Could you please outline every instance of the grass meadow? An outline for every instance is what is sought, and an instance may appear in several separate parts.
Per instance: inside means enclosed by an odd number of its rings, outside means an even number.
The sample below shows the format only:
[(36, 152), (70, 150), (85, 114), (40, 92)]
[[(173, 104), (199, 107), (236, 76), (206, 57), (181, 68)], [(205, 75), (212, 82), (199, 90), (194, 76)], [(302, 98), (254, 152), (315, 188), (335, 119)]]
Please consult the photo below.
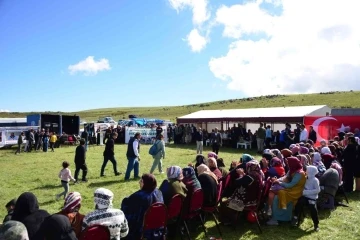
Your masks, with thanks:
[[(127, 119), (129, 114), (135, 114), (143, 118), (157, 118), (170, 120), (175, 122), (177, 117), (185, 115), (201, 110), (231, 109), (246, 108), (261, 108), (274, 107), (297, 106), (326, 105), (333, 108), (360, 108), (360, 91), (348, 91), (346, 92), (335, 92), (323, 94), (319, 93), (313, 94), (276, 95), (274, 96), (264, 96), (251, 98), (233, 99), (206, 103), (177, 106), (144, 107), (127, 107), (111, 108), (95, 109), (83, 111), (67, 113), (62, 113), (72, 115), (76, 114), (81, 117), (81, 119), (88, 122), (97, 120), (102, 117), (111, 116), (117, 121), (120, 119)], [(12, 113), (0, 113), (0, 117), (27, 117), (25, 116), (31, 113), (21, 113), (16, 112)]]
[[(63, 201), (55, 201), (55, 194), (60, 193), (62, 189), (57, 175), (61, 168), (62, 161), (66, 160), (71, 163), (70, 167), (74, 175), (74, 146), (66, 146), (47, 153), (41, 152), (22, 153), (14, 156), (15, 149), (5, 150), (0, 150), (0, 217), (2, 218), (6, 215), (5, 204), (11, 199), (17, 197), (24, 191), (31, 191), (37, 196), (41, 208), (46, 210), (50, 213), (56, 213), (62, 207)], [(357, 192), (349, 195), (350, 203), (348, 208), (340, 207), (334, 211), (321, 211), (320, 216), (320, 232), (313, 232), (312, 222), (308, 214), (300, 228), (292, 228), (289, 224), (284, 223), (277, 227), (270, 227), (263, 225), (263, 234), (259, 233), (256, 224), (249, 224), (244, 220), (240, 220), (236, 229), (222, 225), (223, 239), (227, 240), (234, 239), (274, 239), (278, 240), (299, 239), (360, 239), (359, 225), (360, 219), (360, 196)], [(90, 146), (87, 155), (87, 164), (89, 169), (88, 182), (70, 186), (70, 191), (79, 191), (83, 198), (81, 212), (86, 214), (94, 209), (93, 193), (96, 188), (104, 187), (109, 189), (115, 193), (114, 207), (119, 208), (122, 199), (139, 189), (138, 180), (123, 182), (124, 175), (114, 176), (110, 161), (105, 172), (107, 176), (103, 178), (99, 178), (102, 159), (103, 146)], [(176, 146), (171, 144), (167, 146), (167, 154), (164, 164), (165, 168), (172, 165), (186, 166), (190, 162), (194, 162), (195, 156), (195, 146)], [(232, 160), (238, 160), (245, 150), (241, 149), (222, 148), (219, 155), (224, 159), (228, 167)], [(149, 146), (143, 146), (140, 167), (140, 173), (145, 173), (149, 171), (153, 160), (148, 153)], [(115, 149), (119, 170), (124, 173), (127, 161), (125, 157), (126, 145), (116, 145)], [(208, 231), (208, 236), (219, 236), (213, 220), (209, 217), (206, 223)], [(193, 233), (193, 239), (206, 239), (200, 228)], [(159, 187), (166, 175), (155, 172)], [(205, 153), (211, 149), (205, 148)], [(249, 154), (253, 152), (247, 150)]]

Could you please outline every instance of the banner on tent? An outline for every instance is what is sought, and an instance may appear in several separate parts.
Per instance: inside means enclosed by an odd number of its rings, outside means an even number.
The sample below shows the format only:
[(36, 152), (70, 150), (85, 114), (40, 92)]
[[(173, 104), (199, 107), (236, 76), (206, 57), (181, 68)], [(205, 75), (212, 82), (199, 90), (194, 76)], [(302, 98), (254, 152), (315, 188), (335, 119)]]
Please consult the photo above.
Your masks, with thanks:
[(309, 126), (313, 126), (314, 130), (317, 134), (317, 144), (322, 140), (328, 141), (329, 140), (333, 140), (336, 135), (337, 137), (339, 132), (354, 132), (355, 128), (360, 128), (360, 116), (324, 116), (320, 117), (310, 116), (305, 116), (304, 120), (304, 124), (309, 132)]
[[(156, 131), (155, 129), (147, 128), (140, 128), (130, 127), (126, 127), (125, 132), (125, 143), (128, 143), (131, 137), (132, 137), (136, 134), (134, 133), (140, 132), (141, 136), (141, 138), (140, 143), (145, 144), (151, 144), (156, 137)], [(162, 134), (164, 135), (164, 140), (167, 144), (168, 140), (167, 135), (167, 129), (164, 125), (162, 128), (163, 130)]]

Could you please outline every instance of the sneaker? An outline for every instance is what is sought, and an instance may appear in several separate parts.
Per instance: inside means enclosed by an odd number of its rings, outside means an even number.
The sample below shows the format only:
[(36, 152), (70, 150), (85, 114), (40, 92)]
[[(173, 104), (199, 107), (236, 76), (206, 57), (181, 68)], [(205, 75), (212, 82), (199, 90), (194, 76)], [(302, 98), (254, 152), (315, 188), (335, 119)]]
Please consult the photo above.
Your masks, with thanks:
[(267, 215), (270, 216), (272, 216), (272, 210), (270, 206), (267, 211)]
[(272, 219), (270, 220), (266, 223), (266, 224), (270, 226), (278, 226), (279, 225), (277, 220)]
[(296, 227), (298, 223), (298, 221), (297, 217), (293, 217), (292, 222), (291, 220), (291, 225), (294, 227)]
[(318, 225), (315, 225), (314, 227), (314, 231), (318, 232), (320, 230)]

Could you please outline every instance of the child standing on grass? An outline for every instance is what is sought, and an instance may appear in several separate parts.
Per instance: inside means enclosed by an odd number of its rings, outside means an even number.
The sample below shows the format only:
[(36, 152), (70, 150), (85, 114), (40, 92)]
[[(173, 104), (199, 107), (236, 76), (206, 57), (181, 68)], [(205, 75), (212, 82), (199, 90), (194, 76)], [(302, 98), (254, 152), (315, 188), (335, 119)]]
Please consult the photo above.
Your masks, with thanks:
[(69, 163), (66, 161), (65, 160), (62, 164), (63, 168), (60, 172), (59, 175), (60, 180), (61, 178), (61, 185), (63, 186), (64, 190), (65, 191), (61, 193), (56, 195), (56, 199), (59, 200), (61, 196), (64, 196), (64, 200), (69, 190), (69, 181), (71, 180), (75, 182), (77, 181), (72, 177), (71, 172), (71, 170), (67, 167), (69, 167)]

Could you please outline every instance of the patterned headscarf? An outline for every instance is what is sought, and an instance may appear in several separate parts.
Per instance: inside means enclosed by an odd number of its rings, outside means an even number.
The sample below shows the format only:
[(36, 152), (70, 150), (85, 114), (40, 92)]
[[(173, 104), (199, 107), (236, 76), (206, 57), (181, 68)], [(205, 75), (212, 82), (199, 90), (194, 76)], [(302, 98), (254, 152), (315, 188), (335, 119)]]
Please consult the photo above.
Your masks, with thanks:
[(321, 154), (331, 154), (331, 149), (330, 151), (329, 147), (324, 147), (322, 148), (321, 149)]
[(114, 195), (113, 192), (107, 189), (103, 188), (99, 188), (95, 190), (94, 197), (94, 201), (96, 205), (97, 209), (105, 209), (112, 208), (113, 204), (112, 203)]
[(208, 154), (208, 158), (212, 157), (216, 159), (218, 158), (218, 155), (217, 154), (213, 152), (209, 152)]
[(167, 178), (169, 179), (173, 179), (182, 180), (182, 175), (181, 177), (182, 169), (178, 166), (172, 166), (167, 169)]
[(81, 206), (81, 200), (82, 200), (81, 196), (79, 192), (72, 192), (68, 194), (68, 195), (65, 199), (64, 206), (62, 210), (66, 213), (78, 212)]
[(288, 157), (287, 159), (289, 168), (289, 172), (290, 176), (295, 173), (303, 172), (303, 167), (301, 163), (298, 158), (294, 157)]
[(286, 158), (292, 156), (292, 151), (291, 151), (288, 149), (284, 149), (280, 151), (282, 152), (281, 153), (285, 159)]
[(282, 167), (283, 165), (281, 160), (277, 157), (273, 157), (271, 161), (270, 160), (271, 166), (272, 167)]
[(202, 164), (197, 167), (198, 176), (203, 175), (201, 174), (206, 174), (210, 176), (215, 180), (216, 180), (216, 183), (218, 183), (218, 179), (216, 175), (212, 172), (210, 170), (208, 166), (204, 164)]
[(11, 220), (6, 222), (0, 227), (0, 239), (9, 240), (29, 240), (28, 233), (26, 228), (24, 224), (20, 222)]
[(246, 171), (247, 175), (251, 176), (253, 178), (258, 180), (259, 181), (263, 181), (264, 177), (264, 175), (262, 171), (258, 161), (254, 160), (247, 162), (246, 165)]
[(251, 155), (247, 154), (243, 154), (242, 157), (242, 163), (247, 163), (252, 160), (254, 159)]
[(217, 168), (217, 162), (215, 158), (211, 157), (208, 159), (208, 165), (210, 168), (210, 163), (215, 167)]
[(300, 149), (299, 154), (308, 154), (309, 153), (309, 149), (307, 147), (301, 146)]
[(191, 167), (186, 167), (182, 169), (183, 175), (184, 177), (182, 181), (187, 186), (191, 185), (192, 186), (194, 191), (201, 188), (200, 182), (198, 180), (195, 173), (194, 169)]

